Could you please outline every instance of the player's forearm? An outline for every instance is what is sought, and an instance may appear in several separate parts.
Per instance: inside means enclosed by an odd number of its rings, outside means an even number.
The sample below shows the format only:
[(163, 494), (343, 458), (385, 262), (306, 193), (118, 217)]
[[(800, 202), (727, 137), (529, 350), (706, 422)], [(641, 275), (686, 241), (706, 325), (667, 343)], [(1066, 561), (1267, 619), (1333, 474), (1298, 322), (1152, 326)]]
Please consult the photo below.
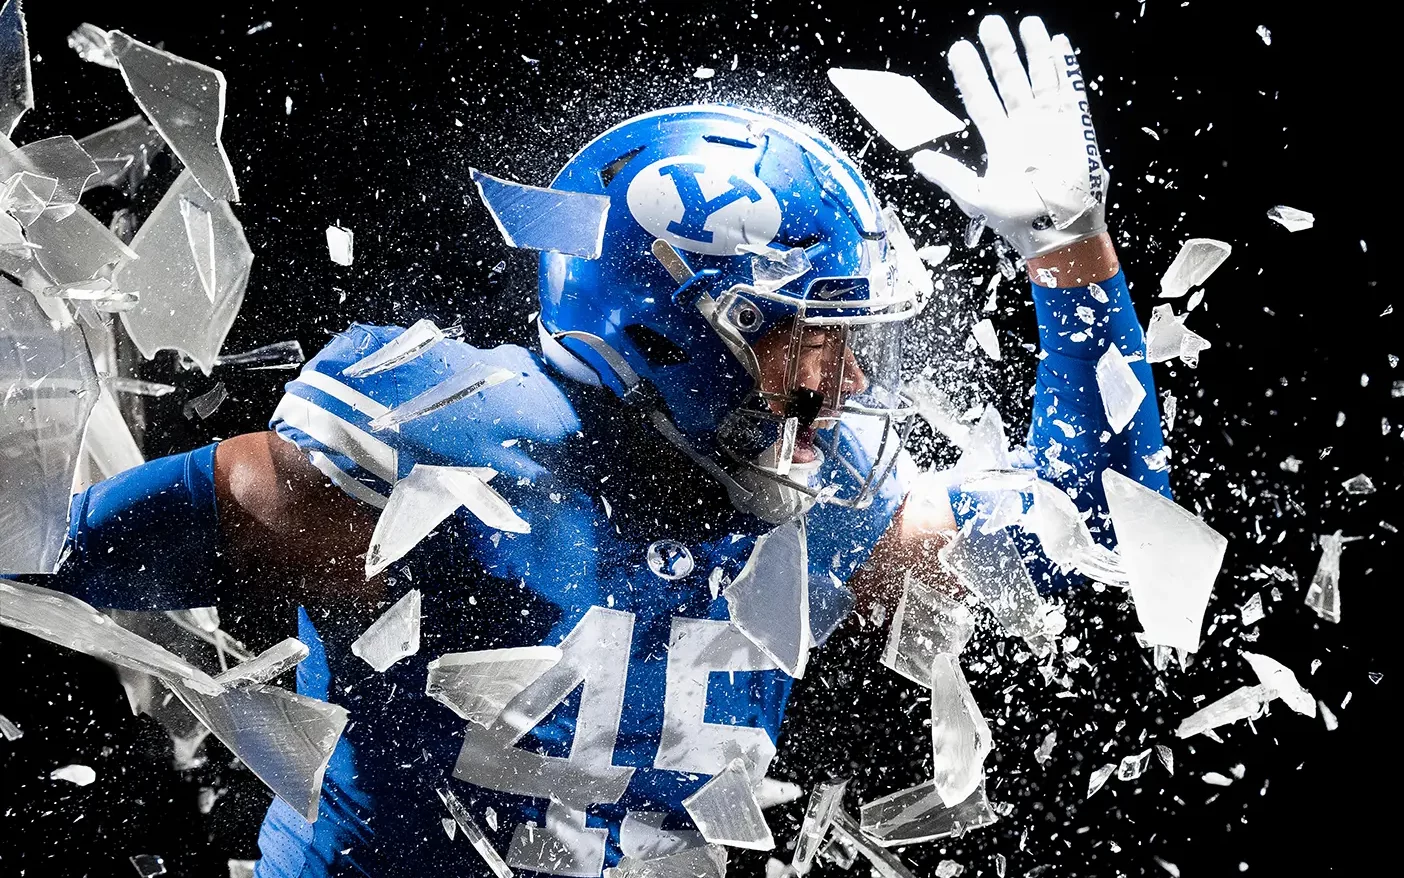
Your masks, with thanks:
[(1027, 271), (1031, 282), (1044, 286), (1075, 287), (1105, 280), (1114, 276), (1119, 269), (1119, 262), (1109, 234), (1102, 232), (1094, 236), (1066, 246), (1045, 255), (1031, 257), (1026, 260)]

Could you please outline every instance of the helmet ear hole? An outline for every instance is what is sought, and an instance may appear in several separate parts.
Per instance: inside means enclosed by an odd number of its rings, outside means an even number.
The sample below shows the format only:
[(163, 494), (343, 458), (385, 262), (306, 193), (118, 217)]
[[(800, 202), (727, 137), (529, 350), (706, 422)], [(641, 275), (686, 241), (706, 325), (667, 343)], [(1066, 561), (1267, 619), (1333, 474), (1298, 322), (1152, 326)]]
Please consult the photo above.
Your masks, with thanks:
[(643, 324), (634, 323), (624, 327), (623, 332), (634, 346), (642, 353), (645, 359), (651, 367), (678, 365), (688, 362), (690, 358), (686, 351), (660, 333)]

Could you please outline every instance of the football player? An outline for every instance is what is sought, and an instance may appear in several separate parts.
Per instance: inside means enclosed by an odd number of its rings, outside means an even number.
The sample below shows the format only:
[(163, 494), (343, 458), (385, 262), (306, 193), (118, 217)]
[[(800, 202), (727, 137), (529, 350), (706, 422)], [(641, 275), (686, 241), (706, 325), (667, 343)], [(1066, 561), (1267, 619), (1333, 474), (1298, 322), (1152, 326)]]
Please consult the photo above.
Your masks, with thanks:
[[(648, 859), (705, 843), (682, 803), (738, 759), (756, 781), (773, 758), (786, 701), (811, 645), (822, 642), (856, 602), (895, 599), (906, 577), (954, 589), (936, 550), (980, 509), (977, 492), (916, 475), (902, 447), (914, 408), (901, 387), (901, 334), (931, 289), (895, 212), (883, 209), (852, 161), (812, 129), (761, 111), (714, 105), (670, 108), (629, 119), (596, 137), (564, 165), (553, 188), (609, 197), (600, 258), (541, 253), (539, 351), (442, 341), (401, 365), (368, 374), (351, 367), (395, 341), (403, 329), (354, 324), (305, 365), (272, 416), (271, 429), (147, 463), (75, 496), (66, 555), (51, 583), (97, 606), (160, 610), (249, 600), (288, 610), (311, 654), (297, 669), (298, 692), (345, 706), (352, 718), (329, 763), (316, 822), (275, 799), (261, 830), (259, 876), (477, 874), (486, 864), (443, 832), (440, 788), (451, 790), (513, 869), (526, 874), (596, 876), (625, 856)], [(1154, 389), (1145, 358), (1128, 365), (1147, 393), (1127, 427), (1108, 425), (1095, 363), (1113, 345), (1129, 358), (1145, 345), (1104, 220), (1107, 185), (1077, 58), (1067, 39), (1028, 17), (1019, 26), (1025, 60), (1004, 20), (991, 16), (979, 28), (990, 71), (971, 42), (954, 44), (948, 60), (989, 159), (982, 175), (935, 151), (917, 153), (915, 168), (1019, 251), (1029, 271), (1043, 351), (1027, 448), (1032, 465), (1091, 515), (1091, 532), (1109, 545), (1099, 474), (1110, 467), (1168, 495), (1167, 475), (1144, 462), (1162, 446)], [(419, 465), (470, 468), (526, 525), (503, 532), (461, 509), (407, 554), (367, 578), (366, 549), (395, 486)], [(429, 662), (451, 654), (507, 659), (544, 644), (560, 658), (495, 715), (470, 723), (425, 694)], [(413, 588), (422, 594), (420, 650), (379, 673), (349, 649), (371, 619)], [(470, 370), (512, 377), (385, 430), (372, 422)], [(1033, 564), (1040, 585), (1055, 586), (1056, 571)]]

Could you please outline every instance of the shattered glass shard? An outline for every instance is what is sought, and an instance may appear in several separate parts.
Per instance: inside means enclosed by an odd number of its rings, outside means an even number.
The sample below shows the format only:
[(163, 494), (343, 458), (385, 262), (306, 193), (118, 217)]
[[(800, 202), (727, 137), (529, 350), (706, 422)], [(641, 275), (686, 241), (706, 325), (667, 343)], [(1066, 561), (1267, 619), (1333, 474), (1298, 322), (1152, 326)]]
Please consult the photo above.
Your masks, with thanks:
[(239, 197), (232, 167), (221, 140), (226, 98), (226, 83), (221, 71), (179, 57), (136, 40), (117, 29), (108, 33), (111, 47), (129, 91), (140, 107), (210, 199), (238, 202)]
[(978, 322), (972, 329), (972, 334), (980, 348), (992, 360), (1001, 361), (1001, 353), (996, 332), (990, 319), (986, 318)]
[(108, 32), (92, 24), (85, 22), (68, 35), (67, 44), (85, 61), (116, 70), (121, 69), (112, 48)]
[(0, 157), (0, 180), (18, 171), (25, 173), (30, 193), (39, 194), (33, 183), (43, 180), (44, 212), (57, 222), (72, 215), (89, 180), (98, 174), (99, 169), (80, 144), (71, 136), (61, 135), (29, 143), (12, 153)]
[(964, 586), (980, 598), (1007, 632), (1031, 642), (1042, 639), (1047, 633), (1047, 604), (1040, 596), (1009, 533), (1001, 529), (988, 534), (981, 533), (978, 528), (968, 528), (957, 533), (937, 554), (942, 566), (953, 573)]
[(970, 219), (964, 231), (963, 239), (968, 249), (974, 249), (978, 244), (987, 226), (987, 218), (983, 213)]
[(939, 863), (935, 873), (936, 878), (956, 878), (965, 872), (964, 866), (956, 861), (947, 859), (943, 859)]
[(338, 225), (329, 225), (326, 230), (326, 240), (331, 261), (342, 266), (352, 266), (354, 259), (354, 234), (352, 230)]
[(1174, 766), (1173, 751), (1167, 746), (1162, 744), (1158, 744), (1154, 747), (1157, 756), (1166, 769), (1169, 774), (1174, 775)]
[(1094, 770), (1089, 778), (1087, 798), (1089, 799), (1099, 791), (1116, 770), (1117, 765), (1113, 763), (1108, 763)]
[(210, 212), (200, 205), (188, 199), (182, 199), (180, 203), (181, 216), (185, 224), (187, 240), (195, 263), (197, 275), (210, 302), (214, 302), (218, 291), (216, 269), (216, 250), (213, 221)]
[(738, 253), (744, 252), (753, 254), (751, 264), (753, 284), (757, 289), (772, 292), (811, 271), (811, 264), (804, 248), (794, 247), (783, 250), (765, 245), (744, 243), (737, 246)]
[(924, 263), (933, 268), (939, 266), (949, 256), (951, 249), (950, 245), (940, 244), (933, 244), (921, 247), (917, 253)]
[(1205, 609), (1226, 551), (1227, 540), (1194, 515), (1154, 491), (1109, 468), (1101, 476), (1118, 544), (1118, 550), (1128, 575), (1133, 602), (1148, 643), (1175, 647), (1192, 653), (1198, 650)]
[(431, 320), (426, 318), (418, 321), (386, 344), (342, 370), (342, 375), (351, 378), (359, 378), (394, 369), (418, 357), (444, 339), (447, 335)]
[(115, 288), (111, 280), (100, 278), (90, 280), (49, 286), (39, 291), (41, 295), (82, 303), (87, 303), (103, 312), (119, 312), (129, 310), (139, 302), (139, 295), (135, 292), (127, 292)]
[(287, 340), (265, 345), (245, 352), (218, 356), (213, 365), (222, 367), (233, 366), (267, 367), (294, 365), (304, 362), (306, 357), (298, 340)]
[(1267, 214), (1268, 218), (1280, 224), (1290, 232), (1296, 232), (1312, 228), (1314, 224), (1314, 215), (1309, 212), (1286, 206), (1278, 205), (1269, 210)]
[(897, 150), (905, 151), (964, 129), (965, 122), (942, 106), (913, 78), (887, 71), (839, 68), (829, 68), (828, 73), (829, 80), (875, 130)]
[(1218, 727), (1244, 719), (1254, 719), (1262, 715), (1267, 702), (1277, 694), (1263, 685), (1253, 686), (1244, 686), (1204, 707), (1183, 720), (1176, 730), (1177, 736), (1183, 738), (1210, 732)]
[(352, 643), (351, 651), (382, 674), (395, 663), (418, 652), (420, 645), (421, 594), (418, 589), (411, 589), (377, 619)]
[(438, 795), (465, 836), (483, 859), (497, 878), (512, 878), (513, 873), (506, 863), (493, 847), (483, 831), (451, 789), (442, 787), (437, 790)]
[(168, 873), (162, 857), (158, 855), (148, 854), (137, 854), (129, 857), (129, 861), (136, 870), (140, 878), (155, 878)]
[(429, 662), (425, 694), (447, 706), (459, 716), (484, 728), (490, 728), (511, 700), (560, 662), (562, 656), (561, 649), (551, 646), (510, 648), (446, 654)]
[[(86, 281), (100, 276), (112, 277), (113, 266), (121, 260), (134, 260), (138, 254), (122, 242), (115, 234), (80, 206), (60, 221), (53, 212), (45, 211), (35, 216), (26, 233), (33, 256), (51, 283), (58, 284)], [(139, 286), (119, 283), (120, 288), (138, 290)]]
[(645, 859), (625, 855), (616, 867), (604, 871), (604, 878), (725, 878), (727, 867), (727, 853), (724, 847), (717, 845), (704, 845), (661, 856)]
[(945, 805), (931, 780), (861, 805), (861, 827), (864, 834), (885, 847), (919, 843), (954, 836), (993, 824), (998, 818), (988, 804), (983, 780), (966, 799), (953, 806)]
[(969, 442), (970, 427), (959, 422), (959, 414), (946, 393), (928, 379), (919, 377), (907, 384), (906, 390), (915, 402), (918, 414), (932, 427), (958, 446), (964, 448)]
[(710, 843), (760, 850), (774, 849), (774, 841), (761, 809), (754, 795), (744, 759), (739, 757), (731, 760), (726, 769), (711, 778), (696, 792), (683, 800), (683, 806), (705, 839)]
[(1211, 785), (1227, 787), (1233, 783), (1233, 779), (1218, 772), (1210, 771), (1202, 775), (1202, 780), (1206, 783)]
[(1293, 710), (1305, 716), (1315, 717), (1315, 701), (1310, 693), (1301, 686), (1295, 675), (1290, 669), (1268, 656), (1244, 651), (1242, 655), (1249, 663), (1262, 686), (1280, 698)]
[(1240, 607), (1241, 621), (1244, 626), (1251, 626), (1264, 618), (1265, 614), (1261, 594), (1255, 593)]
[(21, 0), (5, 0), (0, 5), (0, 132), (6, 136), (11, 135), (24, 113), (35, 107), (32, 89), (30, 59), (25, 20), (21, 6)]
[(864, 856), (870, 863), (873, 873), (881, 878), (916, 878), (913, 874), (895, 855), (864, 835), (859, 825), (840, 807), (835, 813), (833, 828), (834, 835), (833, 842), (845, 847), (853, 849)]
[(88, 181), (86, 190), (101, 186), (115, 186), (130, 196), (150, 173), (150, 161), (166, 146), (158, 131), (138, 114), (80, 139), (78, 142), (99, 169), (97, 175)]
[(794, 854), (790, 866), (799, 875), (806, 875), (810, 870), (815, 856), (829, 832), (836, 810), (840, 808), (847, 784), (845, 780), (834, 783), (818, 783), (810, 794), (799, 832), (795, 838)]
[(172, 385), (122, 376), (108, 376), (102, 378), (102, 385), (114, 392), (153, 397), (161, 397), (173, 392), (176, 388)]
[(601, 252), (606, 221), (610, 205), (609, 197), (525, 185), (492, 176), (476, 169), (470, 169), (471, 177), (507, 246), (563, 253), (587, 259), (597, 259)]
[[(132, 242), (134, 257), (120, 265), (115, 277), (120, 288), (141, 291), (139, 306), (122, 314), (122, 321), (144, 357), (151, 359), (162, 348), (187, 353), (208, 375), (241, 305), (254, 258), (241, 226), (227, 203), (209, 200), (188, 170), (181, 173), (143, 225)], [(200, 207), (209, 215), (213, 234), (216, 295), (212, 300), (206, 292), (209, 273), (202, 278), (201, 266), (196, 263), (183, 213), (186, 201)]]
[(1206, 238), (1192, 238), (1185, 241), (1174, 260), (1161, 279), (1161, 298), (1175, 298), (1183, 296), (1192, 288), (1201, 284), (1226, 260), (1232, 251), (1231, 245), (1222, 241)]
[(375, 576), (414, 548), (470, 497), (492, 519), (516, 526), (513, 520), (520, 521), (503, 499), (484, 483), (497, 474), (489, 468), (436, 467), (417, 464), (409, 475), (397, 482), (373, 532), (365, 564), (367, 580)]
[(970, 796), (983, 780), (983, 764), (992, 746), (990, 729), (982, 715), (960, 667), (957, 657), (947, 653), (937, 654), (932, 667), (932, 732), (934, 763), (934, 786), (942, 801), (952, 808)]
[(187, 401), (182, 408), (185, 417), (192, 419), (197, 417), (201, 419), (206, 419), (216, 411), (228, 398), (227, 390), (223, 382), (217, 382), (211, 390)]
[(981, 415), (979, 420), (969, 432), (956, 468), (963, 472), (973, 472), (985, 470), (1004, 471), (1013, 469), (1005, 426), (1000, 414), (994, 406), (988, 406)]
[(1137, 780), (1142, 774), (1152, 754), (1152, 750), (1148, 749), (1139, 754), (1129, 755), (1123, 758), (1117, 769), (1117, 779), (1123, 781)]
[(1044, 738), (1035, 752), (1034, 757), (1036, 762), (1040, 765), (1045, 765), (1051, 757), (1056, 741), (1057, 735), (1056, 729), (1049, 732)]
[(1340, 600), (1339, 583), (1341, 554), (1344, 543), (1342, 533), (1339, 529), (1333, 534), (1318, 536), (1322, 552), (1304, 602), (1323, 619), (1333, 623), (1340, 623)]
[(258, 861), (254, 860), (247, 860), (229, 859), (227, 862), (228, 874), (228, 878), (255, 878), (255, 869)]
[(728, 605), (731, 624), (793, 678), (802, 678), (812, 640), (809, 616), (807, 542), (803, 519), (797, 519), (780, 525), (758, 538), (743, 568), (723, 594)]
[(78, 764), (70, 764), (51, 771), (49, 777), (54, 780), (63, 780), (78, 786), (86, 786), (94, 782), (96, 778), (96, 772), (90, 766)]
[(1362, 473), (1351, 478), (1342, 483), (1342, 486), (1348, 494), (1356, 495), (1373, 494), (1376, 490), (1374, 483), (1370, 477)]
[(2, 714), (0, 714), (0, 732), (8, 742), (20, 739), (24, 733), (18, 726)]
[(1107, 420), (1114, 433), (1120, 433), (1132, 420), (1146, 396), (1146, 389), (1132, 370), (1127, 360), (1116, 345), (1111, 344), (1097, 362), (1095, 372), (1100, 395)]
[(517, 373), (510, 370), (481, 363), (475, 363), (450, 375), (443, 381), (371, 421), (369, 425), (372, 430), (385, 430), (424, 416), (516, 377)]
[(1323, 700), (1318, 705), (1322, 719), (1327, 731), (1334, 731), (1338, 726), (1338, 721), (1335, 715), (1326, 704)]
[(974, 625), (970, 611), (961, 603), (949, 597), (940, 590), (926, 587), (908, 571), (904, 589), (894, 613), (885, 650), (881, 658), (882, 664), (914, 682), (930, 688), (932, 684), (930, 670), (936, 654), (945, 653), (959, 656), (973, 631)]
[(287, 638), (249, 661), (237, 665), (215, 677), (215, 682), (228, 688), (232, 688), (250, 684), (264, 684), (290, 670), (309, 655), (309, 647), (296, 638)]
[(68, 527), (68, 506), (86, 424), (99, 397), (98, 379), (84, 336), (76, 325), (55, 329), (32, 294), (0, 277), (0, 480), (6, 500), (0, 507), (0, 569), (12, 573), (53, 573)]

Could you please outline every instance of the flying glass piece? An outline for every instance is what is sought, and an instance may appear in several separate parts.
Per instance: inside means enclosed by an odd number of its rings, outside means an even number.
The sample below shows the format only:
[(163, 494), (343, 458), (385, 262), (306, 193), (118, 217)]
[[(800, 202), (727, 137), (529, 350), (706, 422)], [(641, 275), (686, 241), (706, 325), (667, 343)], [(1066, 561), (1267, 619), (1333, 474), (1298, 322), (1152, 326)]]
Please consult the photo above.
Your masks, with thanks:
[(265, 345), (245, 352), (217, 356), (213, 365), (220, 366), (247, 366), (253, 368), (277, 368), (297, 365), (305, 361), (306, 357), (298, 340), (287, 340)]
[(875, 130), (897, 150), (905, 151), (965, 129), (965, 122), (941, 105), (913, 78), (888, 71), (880, 71), (831, 67), (828, 71), (829, 80)]
[(349, 378), (359, 378), (396, 368), (415, 359), (446, 338), (447, 334), (432, 321), (426, 318), (418, 321), (386, 344), (342, 370), (342, 375)]
[(98, 168), (98, 174), (88, 181), (86, 189), (102, 186), (115, 186), (130, 196), (149, 174), (151, 160), (166, 146), (158, 131), (140, 115), (136, 115), (82, 138), (78, 142)]
[(1313, 228), (1315, 217), (1312, 213), (1287, 206), (1279, 205), (1270, 209), (1267, 214), (1268, 218), (1280, 224), (1290, 232), (1295, 232)]
[(1232, 250), (1231, 245), (1225, 242), (1207, 238), (1192, 238), (1185, 241), (1174, 260), (1161, 279), (1161, 298), (1175, 298), (1183, 296), (1192, 288), (1201, 284), (1227, 259)]
[(1242, 655), (1248, 661), (1259, 681), (1264, 688), (1276, 693), (1291, 709), (1305, 716), (1312, 717), (1316, 715), (1316, 703), (1311, 693), (1304, 689), (1298, 681), (1296, 675), (1288, 668), (1269, 656), (1244, 651)]
[(1254, 719), (1262, 715), (1266, 705), (1277, 693), (1263, 685), (1244, 686), (1202, 708), (1183, 720), (1176, 730), (1177, 736), (1183, 738), (1211, 732), (1218, 727), (1244, 719)]
[(704, 845), (646, 860), (625, 855), (617, 866), (604, 871), (604, 878), (725, 878), (727, 865), (727, 851), (719, 845)]
[(924, 586), (909, 572), (891, 622), (887, 644), (881, 659), (882, 664), (914, 682), (930, 688), (932, 684), (930, 670), (937, 654), (946, 653), (959, 656), (973, 631), (973, 621), (970, 611), (961, 603), (949, 597), (942, 591)]
[(214, 678), (217, 683), (228, 688), (251, 684), (262, 684), (276, 678), (294, 667), (309, 655), (308, 646), (296, 638), (287, 638), (251, 660), (237, 665)]
[(610, 201), (608, 197), (525, 185), (492, 176), (476, 169), (470, 169), (471, 176), (489, 213), (508, 246), (561, 253), (595, 260), (600, 256)]
[(1098, 360), (1096, 366), (1096, 379), (1106, 418), (1114, 433), (1120, 433), (1133, 419), (1146, 395), (1146, 388), (1138, 379), (1118, 347), (1111, 343), (1105, 352)]
[[(497, 474), (489, 468), (461, 468), (428, 466), (418, 463), (410, 474), (395, 484), (387, 504), (377, 521), (366, 558), (366, 579), (376, 575), (409, 552), (439, 526), (447, 517), (464, 504), (464, 496), (472, 496), (476, 503), (480, 498), (470, 493), (484, 489), (491, 491), (484, 482)], [(492, 498), (487, 498), (483, 505), (501, 516), (504, 523), (511, 523), (506, 514), (516, 517), (508, 505), (504, 511), (498, 505), (506, 506), (506, 501), (492, 491)]]
[(695, 793), (683, 800), (683, 806), (705, 839), (711, 843), (760, 850), (772, 850), (775, 842), (752, 790), (752, 783), (743, 758), (731, 759), (726, 769), (711, 778)]
[(885, 847), (919, 843), (962, 834), (968, 831), (993, 824), (998, 818), (990, 808), (982, 781), (968, 797), (954, 806), (947, 806), (937, 791), (934, 781), (928, 781), (864, 804), (860, 810), (861, 827), (864, 834)]
[(1338, 530), (1333, 534), (1318, 536), (1322, 552), (1304, 602), (1323, 619), (1333, 623), (1340, 623), (1340, 594), (1339, 590), (1340, 560), (1344, 543), (1342, 532)]
[(782, 524), (758, 538), (742, 570), (724, 592), (729, 607), (731, 623), (788, 674), (795, 678), (802, 678), (812, 640), (809, 619), (807, 541), (802, 518)]
[(50, 778), (54, 780), (63, 780), (78, 786), (86, 786), (94, 782), (96, 778), (96, 772), (90, 766), (79, 764), (69, 764), (56, 769), (50, 772)]
[(998, 361), (1002, 358), (997, 335), (991, 320), (987, 318), (978, 322), (972, 329), (972, 334), (977, 344), (988, 357), (992, 360)]
[(188, 418), (206, 419), (214, 413), (228, 398), (227, 390), (223, 382), (217, 382), (211, 390), (187, 401), (183, 407), (183, 413)]
[(395, 663), (418, 652), (420, 643), (421, 594), (418, 589), (411, 589), (377, 619), (352, 643), (351, 651), (382, 674)]
[(967, 799), (982, 782), (984, 762), (992, 746), (990, 729), (982, 715), (955, 656), (944, 653), (936, 656), (932, 669), (932, 732), (934, 763), (934, 786), (940, 798), (947, 806), (953, 807)]
[(815, 856), (828, 833), (837, 809), (841, 808), (842, 799), (847, 785), (847, 780), (834, 783), (818, 783), (810, 794), (799, 832), (795, 840), (794, 854), (790, 866), (799, 875), (806, 875), (810, 870)]
[(369, 425), (372, 430), (388, 429), (426, 415), (516, 377), (516, 373), (510, 370), (481, 363), (475, 363), (450, 375), (443, 381), (371, 421)]
[(83, 23), (67, 37), (67, 43), (83, 60), (120, 71), (120, 66), (112, 49), (109, 32), (89, 23)]
[(552, 646), (535, 646), (446, 654), (429, 662), (426, 689), (426, 694), (446, 705), (461, 717), (486, 729), (491, 727), (511, 700), (561, 661), (562, 654), (559, 648)]
[(331, 225), (326, 228), (326, 237), (329, 255), (332, 262), (344, 266), (352, 266), (354, 259), (354, 234), (352, 230), (338, 225)]
[(444, 787), (437, 790), (439, 796), (464, 835), (487, 864), (496, 878), (512, 878), (513, 872), (491, 844), (480, 827), (450, 788)]
[(864, 835), (856, 821), (841, 809), (837, 809), (833, 826), (834, 840), (860, 853), (868, 860), (874, 874), (882, 878), (916, 878), (913, 874), (895, 855)]

